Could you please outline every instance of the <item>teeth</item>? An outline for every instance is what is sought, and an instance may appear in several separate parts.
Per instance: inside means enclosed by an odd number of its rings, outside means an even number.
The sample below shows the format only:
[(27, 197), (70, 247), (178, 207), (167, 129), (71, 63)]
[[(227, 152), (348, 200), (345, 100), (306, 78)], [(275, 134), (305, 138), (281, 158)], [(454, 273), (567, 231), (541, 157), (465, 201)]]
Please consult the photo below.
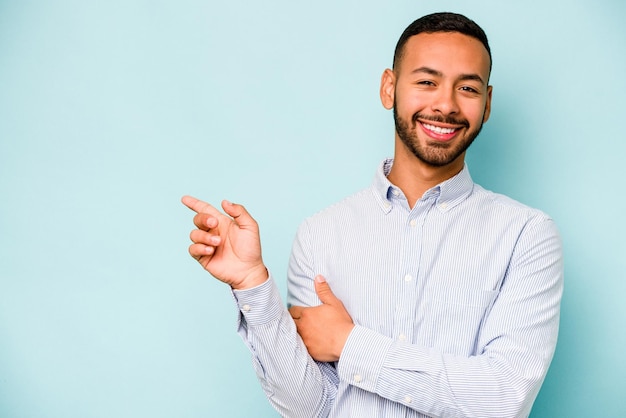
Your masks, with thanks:
[(439, 134), (449, 134), (455, 132), (456, 129), (450, 128), (443, 128), (428, 124), (424, 124), (423, 126), (429, 130)]

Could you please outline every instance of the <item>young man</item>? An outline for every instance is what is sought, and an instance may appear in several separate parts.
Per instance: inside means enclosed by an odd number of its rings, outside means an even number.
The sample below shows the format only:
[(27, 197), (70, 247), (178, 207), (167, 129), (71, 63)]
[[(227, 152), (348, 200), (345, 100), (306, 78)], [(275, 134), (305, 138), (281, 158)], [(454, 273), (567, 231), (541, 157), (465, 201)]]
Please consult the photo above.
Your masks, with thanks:
[(475, 185), (464, 162), (465, 152), (490, 116), (492, 87), (488, 85), (492, 58), (486, 36), (479, 26), (460, 14), (440, 13), (419, 18), (404, 31), (396, 48), (393, 67), (382, 74), (380, 96), (384, 108), (393, 109), (396, 128), (394, 158), (382, 162), (372, 186), (311, 217), (302, 224), (295, 239), (288, 272), (289, 310), (283, 307), (277, 288), (262, 261), (258, 225), (242, 206), (223, 201), (224, 215), (208, 204), (187, 196), (182, 201), (196, 212), (189, 251), (213, 276), (232, 286), (241, 313), (239, 331), (251, 351), (257, 375), (272, 405), (286, 417), (527, 417), (551, 361), (557, 339), (562, 280), (561, 243), (554, 223), (545, 214)]

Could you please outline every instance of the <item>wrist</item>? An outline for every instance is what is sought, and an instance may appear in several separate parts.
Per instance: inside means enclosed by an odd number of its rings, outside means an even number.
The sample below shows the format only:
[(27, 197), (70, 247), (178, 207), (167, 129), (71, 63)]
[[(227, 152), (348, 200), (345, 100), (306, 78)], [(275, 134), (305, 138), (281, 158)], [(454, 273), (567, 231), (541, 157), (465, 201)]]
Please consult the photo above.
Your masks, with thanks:
[(258, 286), (266, 282), (269, 276), (268, 270), (264, 264), (260, 264), (260, 265), (253, 268), (236, 284), (230, 286), (235, 290), (244, 290), (253, 288)]
[(351, 333), (354, 328), (354, 323), (350, 323), (348, 326), (348, 323), (341, 333), (339, 337), (335, 346), (335, 355), (338, 361), (339, 357), (340, 358), (344, 348)]

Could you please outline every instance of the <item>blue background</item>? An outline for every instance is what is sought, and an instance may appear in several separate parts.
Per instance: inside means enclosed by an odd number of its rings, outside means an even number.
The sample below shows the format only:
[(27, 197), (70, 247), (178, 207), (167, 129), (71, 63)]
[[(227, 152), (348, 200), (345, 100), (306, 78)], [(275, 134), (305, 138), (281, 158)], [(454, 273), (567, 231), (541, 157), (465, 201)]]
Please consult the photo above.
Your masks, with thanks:
[(483, 26), (490, 38), (494, 57), (492, 116), (467, 158), (476, 182), (546, 211), (556, 219), (564, 240), (567, 269), (560, 338), (555, 357), (533, 412), (532, 417), (626, 417), (626, 327), (626, 267), (624, 181), (626, 86), (626, 3), (621, 1), (527, 1), (514, 4), (497, 1), (380, 2), (208, 1), (4, 1), (0, 2), (0, 416), (8, 418), (47, 417), (275, 417), (256, 381), (246, 349), (235, 332), (235, 308), (227, 288), (209, 276), (186, 254), (192, 213), (178, 202), (182, 194), (192, 194), (217, 204), (224, 198), (245, 204), (261, 224), (265, 260), (279, 280), (282, 291), (291, 242), (298, 224), (317, 210), (369, 184), (380, 160), (392, 154), (393, 116), (379, 104), (378, 89), (381, 71), (390, 65), (395, 42), (406, 25), (427, 12), (449, 10), (465, 13)]

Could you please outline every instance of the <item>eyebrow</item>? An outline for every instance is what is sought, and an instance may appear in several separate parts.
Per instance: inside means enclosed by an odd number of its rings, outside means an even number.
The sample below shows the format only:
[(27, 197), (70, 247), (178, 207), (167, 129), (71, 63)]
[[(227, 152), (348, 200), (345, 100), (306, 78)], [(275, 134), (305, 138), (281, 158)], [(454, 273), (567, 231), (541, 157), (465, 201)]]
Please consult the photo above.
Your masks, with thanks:
[[(425, 73), (437, 77), (442, 77), (443, 73), (437, 70), (427, 67), (423, 66), (415, 69), (410, 74)], [(466, 74), (462, 74), (458, 79), (461, 81), (476, 81), (485, 86), (485, 81), (477, 74), (471, 73)]]

